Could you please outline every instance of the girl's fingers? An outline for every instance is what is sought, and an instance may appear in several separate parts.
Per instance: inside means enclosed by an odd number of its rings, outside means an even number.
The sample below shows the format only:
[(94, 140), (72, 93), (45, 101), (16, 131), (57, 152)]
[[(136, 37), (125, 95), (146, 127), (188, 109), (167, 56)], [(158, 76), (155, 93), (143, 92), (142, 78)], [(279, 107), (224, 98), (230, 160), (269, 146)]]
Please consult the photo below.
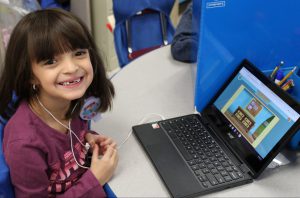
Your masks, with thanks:
[(94, 148), (95, 142), (94, 140), (91, 141), (87, 143), (89, 143), (91, 148)]
[(115, 150), (117, 147), (117, 146), (116, 142), (114, 142), (109, 146), (112, 146)]
[(97, 158), (98, 160), (99, 152), (99, 146), (96, 144), (94, 144), (92, 156), (92, 159), (96, 160)]
[(110, 145), (114, 144), (116, 142), (112, 140), (114, 139), (109, 138), (108, 139), (100, 143), (101, 146)]
[(103, 158), (104, 158), (108, 159), (111, 158), (112, 154), (113, 156), (114, 150), (112, 147), (107, 147), (106, 151), (104, 153)]

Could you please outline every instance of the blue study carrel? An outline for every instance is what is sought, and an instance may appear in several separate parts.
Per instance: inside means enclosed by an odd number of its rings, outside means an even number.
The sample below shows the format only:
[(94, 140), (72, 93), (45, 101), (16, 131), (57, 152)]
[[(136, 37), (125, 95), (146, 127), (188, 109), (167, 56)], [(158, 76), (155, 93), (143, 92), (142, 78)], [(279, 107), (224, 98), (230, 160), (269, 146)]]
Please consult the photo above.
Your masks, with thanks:
[[(300, 19), (300, 0), (283, 0), (263, 1), (259, 0), (243, 1), (221, 0), (194, 0), (193, 12), (199, 31), (199, 42), (198, 57), (195, 90), (195, 106), (198, 112), (201, 112), (243, 59), (247, 59), (267, 75), (269, 75), (280, 62), (285, 61), (281, 68), (285, 76), (286, 74), (297, 65), (297, 69), (289, 78), (293, 79), (295, 85), (290, 92), (293, 97), (300, 102), (300, 79), (299, 74), (300, 58), (299, 54), (300, 48), (300, 24), (298, 19)], [(290, 145), (294, 148), (300, 148), (300, 136), (298, 131), (292, 140)]]

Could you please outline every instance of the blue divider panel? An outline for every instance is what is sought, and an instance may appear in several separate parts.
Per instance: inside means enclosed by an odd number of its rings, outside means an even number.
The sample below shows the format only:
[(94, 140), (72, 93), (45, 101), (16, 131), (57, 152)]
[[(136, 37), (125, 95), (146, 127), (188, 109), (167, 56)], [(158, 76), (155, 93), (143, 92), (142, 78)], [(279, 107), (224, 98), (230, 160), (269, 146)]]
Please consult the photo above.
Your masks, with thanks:
[[(274, 0), (270, 1), (254, 0), (249, 1), (245, 0), (194, 0), (194, 9), (193, 13), (200, 13), (198, 61), (195, 94), (195, 106), (200, 113), (242, 60), (246, 58), (263, 71), (267, 72), (273, 69), (282, 60), (286, 63), (282, 66), (288, 68), (300, 65), (300, 0)], [(297, 71), (293, 77), (300, 82)], [(293, 95), (300, 102), (300, 95)], [(300, 90), (300, 84), (296, 84), (295, 88)]]

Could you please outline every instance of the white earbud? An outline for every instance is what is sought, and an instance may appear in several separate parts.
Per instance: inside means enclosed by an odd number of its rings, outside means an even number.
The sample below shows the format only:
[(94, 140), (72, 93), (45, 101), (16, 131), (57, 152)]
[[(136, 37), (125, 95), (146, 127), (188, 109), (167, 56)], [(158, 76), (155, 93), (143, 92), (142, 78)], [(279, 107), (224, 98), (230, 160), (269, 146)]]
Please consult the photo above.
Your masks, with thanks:
[(87, 152), (90, 148), (90, 144), (87, 142), (86, 141), (85, 148)]

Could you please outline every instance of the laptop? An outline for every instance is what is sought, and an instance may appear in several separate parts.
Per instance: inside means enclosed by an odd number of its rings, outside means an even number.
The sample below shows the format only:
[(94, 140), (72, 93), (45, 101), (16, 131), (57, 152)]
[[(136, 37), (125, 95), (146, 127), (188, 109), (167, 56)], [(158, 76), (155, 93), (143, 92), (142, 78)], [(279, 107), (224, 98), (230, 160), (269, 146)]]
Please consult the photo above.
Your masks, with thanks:
[(193, 114), (145, 124), (133, 126), (133, 132), (145, 151), (168, 189), (171, 196), (176, 197), (194, 197), (249, 183), (259, 176), (268, 165), (276, 156), (292, 136), (300, 127), (300, 107), (296, 101), (272, 82), (254, 66), (245, 59), (238, 67), (212, 100), (205, 108), (201, 114)]

